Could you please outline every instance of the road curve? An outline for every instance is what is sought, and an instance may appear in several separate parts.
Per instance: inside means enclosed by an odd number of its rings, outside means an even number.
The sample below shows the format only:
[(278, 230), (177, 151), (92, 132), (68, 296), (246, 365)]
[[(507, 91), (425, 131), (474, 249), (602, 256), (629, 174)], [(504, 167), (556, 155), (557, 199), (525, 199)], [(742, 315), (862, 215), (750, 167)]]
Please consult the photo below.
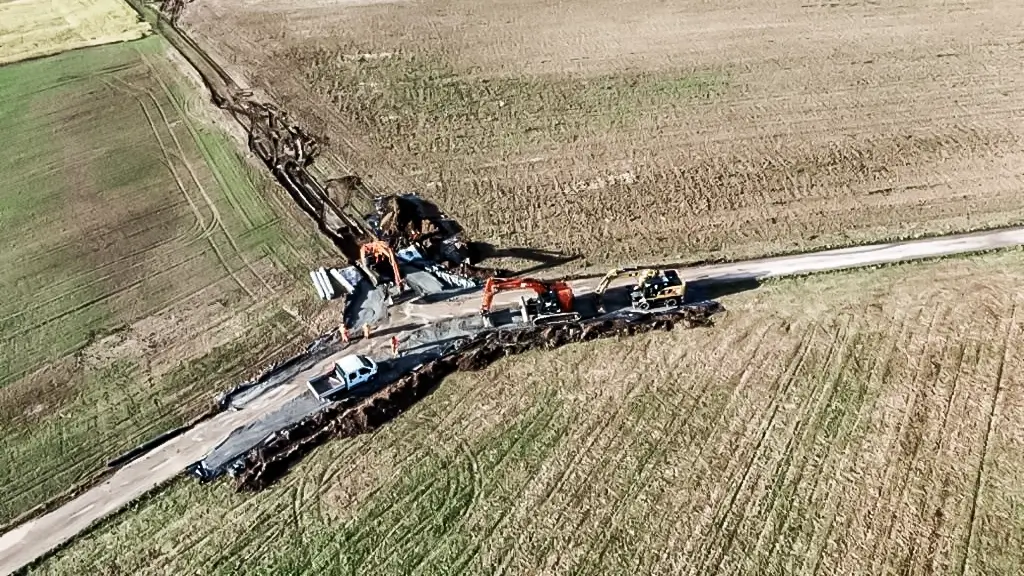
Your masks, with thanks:
[[(241, 410), (225, 412), (197, 426), (187, 433), (156, 448), (142, 457), (125, 465), (107, 480), (53, 511), (19, 526), (0, 537), (0, 575), (7, 575), (39, 558), (105, 517), (179, 474), (190, 464), (200, 459), (234, 430), (277, 408), (296, 395), (305, 393), (304, 381), (312, 374), (325, 370), (333, 360), (332, 356)], [(679, 275), (688, 281), (700, 280), (718, 281), (756, 280), (986, 251), (1024, 245), (1024, 226), (1009, 229), (832, 250), (795, 255), (681, 269)], [(454, 316), (475, 314), (479, 306), (479, 293), (470, 293), (446, 301), (428, 304), (411, 303), (391, 309), (388, 325), (411, 327)], [(600, 278), (572, 281), (573, 290), (580, 294), (594, 291)], [(356, 349), (346, 352), (377, 350), (386, 347), (382, 337), (359, 343)], [(501, 293), (495, 300), (495, 306), (511, 305), (518, 300), (519, 293)]]

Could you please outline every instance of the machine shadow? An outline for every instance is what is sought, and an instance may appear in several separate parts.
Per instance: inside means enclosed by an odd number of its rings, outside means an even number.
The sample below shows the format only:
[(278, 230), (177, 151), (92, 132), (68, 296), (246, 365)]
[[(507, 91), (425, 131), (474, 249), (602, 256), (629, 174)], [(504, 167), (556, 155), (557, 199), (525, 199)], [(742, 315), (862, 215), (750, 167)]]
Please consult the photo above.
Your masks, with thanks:
[(583, 258), (577, 254), (565, 254), (557, 251), (520, 247), (502, 248), (486, 242), (469, 242), (469, 251), (473, 263), (478, 263), (493, 258), (511, 258), (535, 262), (538, 264), (512, 272), (516, 276), (523, 276), (535, 273)]

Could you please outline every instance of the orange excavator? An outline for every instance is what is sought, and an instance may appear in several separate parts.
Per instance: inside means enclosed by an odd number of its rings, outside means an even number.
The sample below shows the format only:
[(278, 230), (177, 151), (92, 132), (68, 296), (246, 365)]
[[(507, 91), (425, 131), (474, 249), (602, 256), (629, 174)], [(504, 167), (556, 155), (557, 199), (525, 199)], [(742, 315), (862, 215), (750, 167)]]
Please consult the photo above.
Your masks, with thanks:
[(551, 324), (578, 320), (580, 316), (574, 309), (574, 295), (569, 285), (562, 281), (546, 282), (529, 278), (500, 278), (490, 277), (485, 283), (480, 314), (486, 317), (489, 316), (495, 295), (499, 292), (520, 289), (531, 290), (536, 294), (535, 298), (520, 298), (523, 321), (537, 325)]
[(400, 291), (402, 287), (402, 278), (400, 273), (396, 256), (393, 249), (386, 242), (379, 240), (375, 240), (364, 244), (360, 247), (360, 260), (368, 269), (370, 264), (366, 261), (368, 256), (373, 256), (375, 261), (384, 258), (390, 261), (396, 286)]

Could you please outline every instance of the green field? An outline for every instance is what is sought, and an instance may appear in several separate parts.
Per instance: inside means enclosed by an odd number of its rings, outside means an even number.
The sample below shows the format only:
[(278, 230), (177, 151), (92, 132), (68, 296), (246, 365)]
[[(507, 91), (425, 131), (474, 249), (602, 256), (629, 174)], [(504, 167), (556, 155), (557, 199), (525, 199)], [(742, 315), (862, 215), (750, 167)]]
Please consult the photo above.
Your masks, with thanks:
[(502, 361), (483, 373), (459, 375), (378, 433), (325, 445), (271, 490), (255, 495), (235, 493), (227, 481), (206, 487), (184, 478), (105, 522), (32, 570), (38, 574), (539, 574), (1019, 574), (1024, 567), (1024, 356), (1021, 317), (1024, 256), (1016, 252), (772, 283), (725, 299), (728, 310), (716, 327), (577, 345)]
[(287, 199), (240, 156), (238, 144), (212, 122), (217, 112), (203, 100), (206, 96), (172, 66), (164, 40), (152, 37), (136, 42), (88, 49), (0, 68), (0, 126), (6, 153), (0, 157), (0, 342), (0, 476), (0, 525), (89, 476), (109, 457), (206, 409), (212, 395), (309, 330), (303, 318), (281, 311), (288, 304), (294, 313), (305, 300), (299, 283), (308, 265), (328, 255), (312, 227), (297, 219)]

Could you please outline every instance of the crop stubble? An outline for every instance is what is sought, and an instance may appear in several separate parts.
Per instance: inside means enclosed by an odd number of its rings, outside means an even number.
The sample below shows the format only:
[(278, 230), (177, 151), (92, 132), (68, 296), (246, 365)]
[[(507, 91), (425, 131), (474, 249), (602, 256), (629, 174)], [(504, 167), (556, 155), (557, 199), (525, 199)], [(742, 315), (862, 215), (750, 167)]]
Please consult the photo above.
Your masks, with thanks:
[[(39, 567), (39, 573), (62, 574), (106, 569), (114, 573), (262, 570), (272, 574), (371, 571), (375, 573), (492, 573), (500, 568), (519, 573), (971, 573), (1013, 573), (1021, 569), (1024, 519), (1020, 514), (1022, 385), (1018, 284), (1021, 256), (1016, 253), (771, 284), (726, 302), (729, 310), (713, 330), (678, 332), (573, 346), (500, 363), (481, 375), (456, 375), (406, 414), (372, 435), (326, 444), (270, 490), (256, 495), (236, 495), (229, 483), (208, 487), (182, 482), (115, 518)], [(172, 542), (174, 550), (155, 558), (145, 543)]]
[(264, 3), (247, 5), (211, 0), (188, 7), (182, 22), (233, 69), (333, 139), (328, 154), (381, 190), (414, 189), (434, 198), (481, 240), (581, 253), (597, 264), (662, 257), (738, 257), (1020, 222), (1020, 75), (1022, 6), (1011, 2), (945, 3), (919, 0), (899, 7), (856, 2), (807, 5), (791, 0), (764, 8), (729, 1), (676, 3), (628, 2), (404, 3)]
[(149, 33), (149, 26), (140, 21), (136, 13), (122, 0), (64, 0), (60, 2), (37, 0), (8, 0), (0, 3), (0, 64), (57, 53), (89, 46), (139, 39)]

